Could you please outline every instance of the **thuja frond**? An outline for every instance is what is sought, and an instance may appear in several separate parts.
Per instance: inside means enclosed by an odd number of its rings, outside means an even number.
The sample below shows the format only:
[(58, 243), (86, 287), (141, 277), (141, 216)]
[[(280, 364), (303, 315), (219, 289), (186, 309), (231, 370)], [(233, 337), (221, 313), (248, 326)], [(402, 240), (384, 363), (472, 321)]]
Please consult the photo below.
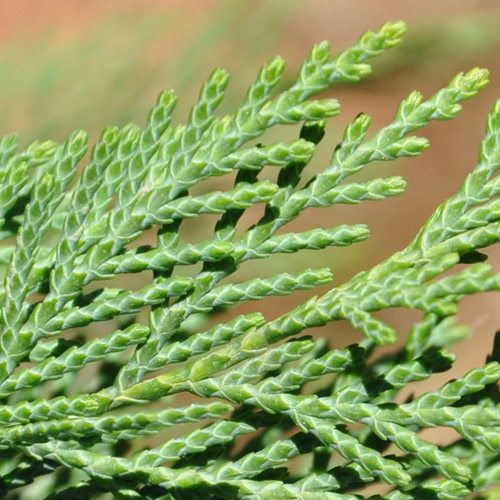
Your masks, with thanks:
[[(369, 228), (359, 223), (290, 233), (282, 229), (306, 209), (379, 200), (404, 193), (405, 181), (398, 176), (350, 182), (347, 178), (376, 162), (420, 155), (429, 145), (426, 139), (411, 135), (433, 120), (450, 120), (460, 112), (461, 102), (475, 96), (488, 82), (488, 71), (476, 68), (457, 77), (427, 100), (414, 91), (400, 105), (392, 122), (369, 136), (370, 117), (361, 113), (348, 125), (327, 167), (309, 179), (306, 168), (324, 134), (326, 119), (340, 113), (336, 99), (311, 99), (337, 82), (356, 82), (371, 73), (367, 61), (399, 43), (406, 27), (399, 21), (365, 33), (352, 47), (331, 58), (327, 42), (314, 46), (290, 88), (276, 94), (285, 65), (279, 57), (264, 65), (237, 111), (227, 116), (216, 114), (230, 77), (222, 70), (215, 70), (204, 85), (185, 125), (170, 125), (177, 98), (173, 91), (162, 91), (143, 128), (134, 125), (106, 128), (82, 170), (77, 168), (87, 152), (87, 134), (76, 131), (63, 144), (35, 143), (18, 153), (14, 134), (0, 140), (0, 212), (4, 284), (1, 290), (0, 385), (0, 490), (7, 495), (47, 474), (45, 498), (93, 498), (103, 493), (130, 499), (363, 499), (362, 484), (386, 485), (378, 499), (460, 498), (500, 483), (499, 350), (496, 346), (487, 363), (440, 387), (396, 405), (400, 390), (450, 368), (456, 358), (444, 348), (467, 333), (454, 317), (464, 295), (500, 289), (500, 279), (477, 250), (499, 241), (500, 103), (490, 113), (478, 163), (457, 194), (440, 205), (407, 248), (271, 321), (259, 313), (230, 316), (231, 306), (328, 284), (333, 280), (329, 268), (311, 268), (236, 282), (230, 277), (247, 260), (334, 246), (346, 247), (369, 238)], [(402, 335), (371, 313), (396, 306), (422, 311), (402, 345), (391, 354), (374, 361), (377, 345), (394, 343)], [(365, 335), (364, 342), (333, 349), (328, 340), (299, 335), (304, 330), (344, 319)], [(181, 222), (205, 214), (219, 215), (209, 239), (180, 243)], [(273, 125), (302, 124), (299, 138), (286, 142), (250, 145)], [(207, 179), (235, 172), (233, 188), (190, 195), (190, 189)], [(423, 438), (418, 431), (435, 427), (453, 429), (461, 438), (444, 448)], [(97, 285), (123, 274), (137, 274), (152, 270), (152, 276), (134, 289)], [(187, 327), (188, 319), (208, 318), (219, 309), (229, 310), (223, 322)], [(239, 221), (247, 209), (263, 204), (264, 216), (248, 228)], [(145, 247), (137, 239), (150, 230), (156, 231), (156, 242)], [(261, 177), (266, 166), (279, 170), (274, 182)], [(101, 336), (87, 326), (104, 321)], [(201, 270), (183, 275), (183, 268), (195, 265)], [(146, 448), (140, 440), (153, 435)]]

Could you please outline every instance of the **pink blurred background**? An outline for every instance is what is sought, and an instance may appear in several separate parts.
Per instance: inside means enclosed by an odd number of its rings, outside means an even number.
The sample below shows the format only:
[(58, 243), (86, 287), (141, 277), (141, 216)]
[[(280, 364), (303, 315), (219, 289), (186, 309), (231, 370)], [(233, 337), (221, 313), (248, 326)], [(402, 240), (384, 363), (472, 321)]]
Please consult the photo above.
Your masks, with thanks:
[[(403, 19), (409, 25), (404, 44), (373, 62), (374, 74), (361, 84), (332, 88), (327, 94), (341, 100), (342, 114), (329, 122), (327, 134), (311, 166), (312, 173), (324, 167), (347, 122), (363, 110), (373, 117), (372, 131), (390, 121), (400, 101), (414, 88), (429, 96), (445, 84), (457, 73), (481, 65), (491, 70), (491, 85), (472, 101), (465, 103), (463, 112), (453, 122), (431, 124), (421, 133), (431, 140), (431, 148), (419, 158), (374, 166), (372, 176), (402, 174), (409, 183), (405, 195), (378, 203), (366, 203), (356, 207), (345, 206), (304, 214), (293, 227), (304, 229), (316, 225), (327, 227), (340, 223), (368, 222), (373, 237), (348, 249), (329, 249), (319, 254), (309, 252), (266, 263), (256, 261), (240, 271), (241, 279), (292, 268), (325, 265), (331, 266), (337, 284), (405, 246), (438, 204), (454, 193), (475, 164), (487, 114), (500, 93), (500, 6), (498, 1), (420, 0), (414, 3), (397, 0), (307, 0), (227, 1), (77, 0), (1, 0), (0, 5), (0, 134), (18, 131), (23, 144), (36, 138), (61, 140), (75, 128), (84, 128), (94, 140), (105, 126), (135, 121), (142, 124), (160, 89), (175, 87), (180, 98), (175, 120), (183, 120), (210, 70), (216, 66), (227, 68), (233, 79), (222, 111), (234, 110), (263, 61), (279, 53), (289, 62), (285, 82), (292, 82), (298, 66), (314, 42), (330, 40), (333, 52), (349, 46), (367, 28), (375, 29), (387, 20)], [(472, 327), (472, 337), (454, 348), (460, 359), (453, 372), (454, 376), (482, 362), (491, 345), (493, 334), (500, 326), (500, 295), (487, 294), (466, 300), (460, 318)], [(250, 306), (274, 316), (305, 300), (302, 294), (274, 300)], [(337, 340), (340, 345), (358, 339), (357, 334), (341, 324), (329, 326), (321, 331)], [(404, 332), (415, 315), (393, 310), (382, 316)], [(296, 138), (296, 130), (284, 128), (271, 134), (269, 140)], [(500, 250), (489, 250), (490, 262), (500, 271)], [(198, 240), (204, 229), (191, 225), (192, 232), (184, 238)]]

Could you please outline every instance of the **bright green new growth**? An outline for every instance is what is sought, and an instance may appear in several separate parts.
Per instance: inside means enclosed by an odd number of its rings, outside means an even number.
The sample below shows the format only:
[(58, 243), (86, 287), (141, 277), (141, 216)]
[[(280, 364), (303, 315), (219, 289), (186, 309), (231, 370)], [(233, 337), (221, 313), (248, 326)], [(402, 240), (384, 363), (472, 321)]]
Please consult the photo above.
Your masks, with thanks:
[[(406, 27), (399, 21), (365, 33), (354, 46), (331, 59), (327, 42), (314, 47), (291, 88), (271, 98), (285, 68), (279, 57), (264, 66), (234, 115), (214, 116), (229, 80), (224, 70), (213, 71), (185, 125), (169, 126), (176, 99), (174, 92), (162, 92), (144, 127), (106, 128), (83, 170), (76, 170), (87, 149), (86, 133), (76, 131), (64, 144), (36, 143), (17, 154), (14, 134), (0, 142), (1, 262), (6, 268), (1, 296), (0, 391), (0, 492), (13, 499), (19, 490), (41, 499), (96, 498), (104, 492), (123, 499), (264, 499), (345, 500), (363, 497), (362, 486), (371, 482), (383, 485), (379, 499), (460, 499), (500, 483), (500, 398), (496, 384), (500, 377), (498, 344), (487, 363), (436, 390), (399, 405), (392, 402), (402, 388), (450, 368), (455, 357), (444, 348), (465, 334), (453, 319), (463, 295), (500, 289), (500, 275), (492, 272), (477, 250), (500, 240), (500, 179), (500, 100), (490, 113), (478, 164), (456, 195), (441, 205), (406, 249), (270, 322), (259, 313), (238, 316), (190, 335), (183, 325), (190, 316), (329, 283), (333, 277), (328, 269), (309, 269), (221, 285), (244, 261), (302, 250), (351, 245), (370, 236), (366, 225), (345, 225), (290, 234), (279, 230), (307, 208), (382, 199), (403, 193), (406, 184), (399, 176), (351, 183), (346, 179), (375, 161), (420, 155), (428, 146), (428, 140), (411, 135), (432, 120), (452, 119), (461, 109), (460, 102), (476, 95), (488, 82), (487, 70), (475, 69), (459, 75), (427, 101), (414, 91), (401, 104), (392, 123), (367, 137), (370, 118), (362, 113), (348, 126), (326, 169), (303, 184), (300, 178), (324, 132), (326, 119), (340, 112), (335, 99), (310, 100), (335, 82), (355, 82), (371, 73), (367, 61), (399, 43)], [(396, 342), (397, 332), (370, 313), (395, 306), (423, 311), (399, 350), (374, 362), (375, 346)], [(367, 338), (343, 349), (332, 349), (326, 340), (300, 335), (306, 329), (345, 318)], [(204, 214), (220, 214), (210, 241), (179, 244), (180, 222)], [(303, 123), (299, 139), (288, 143), (245, 146), (273, 125)], [(151, 270), (152, 282), (135, 291), (106, 287), (89, 292), (88, 283)], [(189, 189), (207, 178), (237, 172), (233, 189), (190, 196)], [(444, 449), (420, 437), (418, 430), (432, 427), (453, 428), (461, 438)], [(125, 315), (118, 328), (98, 337), (67, 331)], [(256, 225), (235, 231), (245, 209), (263, 203), (266, 213)], [(145, 229), (157, 230), (156, 248), (133, 245)], [(157, 439), (145, 449), (140, 440), (175, 425), (175, 433)], [(276, 182), (257, 179), (265, 165), (280, 169)], [(183, 276), (180, 266), (203, 265), (195, 278)], [(131, 319), (143, 309), (150, 310), (147, 320)], [(85, 368), (98, 361), (96, 372)], [(320, 386), (312, 393), (308, 381)]]

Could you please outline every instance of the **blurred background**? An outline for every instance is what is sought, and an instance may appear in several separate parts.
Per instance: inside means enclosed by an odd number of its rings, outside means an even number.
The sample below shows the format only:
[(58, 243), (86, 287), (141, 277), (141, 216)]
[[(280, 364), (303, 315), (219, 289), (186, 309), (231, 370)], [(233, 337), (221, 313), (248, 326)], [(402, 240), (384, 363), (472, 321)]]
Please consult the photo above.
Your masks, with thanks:
[[(215, 66), (226, 68), (233, 77), (221, 112), (234, 111), (262, 63), (278, 53), (288, 61), (284, 85), (292, 83), (299, 65), (313, 44), (324, 39), (330, 41), (333, 53), (350, 45), (367, 28), (375, 29), (387, 20), (403, 19), (409, 27), (404, 43), (373, 62), (374, 74), (359, 84), (332, 88), (327, 94), (340, 100), (343, 113), (329, 122), (328, 131), (309, 169), (311, 175), (324, 168), (347, 123), (362, 110), (373, 117), (372, 131), (390, 122), (399, 102), (415, 88), (428, 97), (447, 83), (456, 73), (481, 65), (491, 70), (491, 85), (472, 101), (466, 102), (462, 113), (451, 123), (434, 122), (422, 132), (431, 142), (431, 148), (420, 158), (370, 166), (369, 177), (402, 174), (409, 183), (405, 195), (382, 202), (307, 212), (292, 228), (330, 227), (340, 223), (368, 222), (373, 234), (369, 240), (346, 249), (330, 249), (317, 253), (302, 253), (273, 260), (249, 262), (238, 275), (239, 280), (309, 266), (330, 266), (338, 285), (357, 272), (376, 263), (408, 244), (435, 207), (455, 192), (468, 172), (474, 167), (487, 113), (500, 93), (500, 2), (496, 0), (420, 0), (414, 3), (397, 0), (257, 0), (247, 1), (203, 0), (87, 0), (83, 2), (67, 0), (0, 0), (0, 134), (18, 131), (23, 145), (37, 138), (62, 141), (75, 128), (88, 130), (93, 141), (107, 125), (123, 125), (130, 121), (142, 124), (161, 89), (175, 88), (180, 98), (174, 122), (184, 121), (203, 81)], [(500, 295), (490, 294), (465, 300), (460, 319), (471, 325), (473, 336), (455, 348), (460, 360), (454, 376), (482, 362), (491, 345), (494, 332), (500, 327)], [(250, 305), (273, 317), (304, 301), (304, 294)], [(322, 330), (341, 345), (355, 341), (359, 336), (345, 325), (335, 324)], [(405, 332), (416, 315), (392, 310), (382, 317)], [(197, 241), (210, 236), (210, 229), (196, 224), (186, 224), (183, 239)], [(271, 133), (265, 141), (288, 140), (297, 137), (298, 129), (283, 127)], [(489, 251), (491, 263), (500, 271), (500, 249)]]

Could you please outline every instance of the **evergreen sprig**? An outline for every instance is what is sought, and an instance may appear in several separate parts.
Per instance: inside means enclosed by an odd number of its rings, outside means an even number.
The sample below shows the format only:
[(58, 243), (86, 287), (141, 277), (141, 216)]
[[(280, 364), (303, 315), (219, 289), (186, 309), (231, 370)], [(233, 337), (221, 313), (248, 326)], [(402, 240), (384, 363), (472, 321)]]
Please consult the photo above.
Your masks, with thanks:
[[(349, 182), (345, 180), (376, 161), (418, 156), (429, 146), (427, 139), (411, 135), (432, 120), (449, 120), (459, 114), (461, 102), (474, 96), (488, 84), (488, 71), (476, 68), (458, 76), (427, 100), (414, 91), (402, 102), (392, 122), (369, 136), (370, 117), (361, 113), (348, 125), (325, 170), (302, 183), (301, 177), (324, 133), (326, 119), (340, 113), (336, 99), (312, 99), (336, 82), (356, 82), (371, 73), (367, 60), (400, 43), (406, 27), (399, 21), (363, 34), (354, 46), (331, 58), (327, 42), (314, 46), (291, 87), (275, 95), (285, 67), (279, 56), (263, 66), (236, 113), (224, 116), (215, 114), (230, 79), (225, 71), (216, 69), (205, 83), (185, 125), (170, 125), (177, 98), (173, 91), (162, 91), (143, 129), (135, 125), (107, 128), (92, 150), (86, 167), (77, 169), (87, 150), (87, 134), (77, 131), (62, 144), (36, 142), (18, 153), (15, 134), (0, 140), (0, 260), (5, 276), (1, 290), (0, 383), (0, 492), (13, 499), (17, 490), (45, 478), (45, 499), (93, 498), (107, 492), (120, 499), (333, 499), (458, 499), (500, 484), (499, 340), (486, 364), (430, 392), (396, 403), (400, 390), (450, 368), (456, 357), (444, 348), (467, 333), (454, 319), (464, 295), (500, 290), (500, 275), (494, 272), (478, 250), (500, 240), (500, 180), (500, 100), (489, 115), (478, 164), (455, 195), (439, 207), (408, 246), (381, 263), (270, 321), (258, 312), (211, 321), (212, 314), (245, 302), (315, 288), (333, 281), (329, 268), (311, 268), (236, 282), (230, 276), (247, 260), (332, 246), (347, 246), (368, 239), (369, 229), (360, 223), (288, 233), (280, 230), (308, 208), (381, 200), (404, 193), (405, 181), (398, 176)], [(395, 343), (401, 334), (371, 313), (396, 306), (422, 312), (401, 345), (390, 355), (373, 360), (378, 345)], [(299, 335), (305, 330), (345, 319), (366, 336), (362, 342), (342, 348), (330, 347), (328, 340)], [(219, 215), (211, 239), (179, 243), (182, 221), (204, 214)], [(271, 126), (302, 123), (299, 139), (271, 144), (246, 144), (262, 136)], [(235, 173), (233, 188), (190, 195), (189, 190), (208, 178)], [(108, 287), (96, 283), (150, 270), (153, 276), (136, 289)], [(446, 447), (421, 437), (421, 428), (451, 428), (461, 437)], [(263, 218), (248, 228), (238, 221), (246, 210), (256, 205), (264, 205)], [(380, 495), (364, 497), (361, 487), (369, 482), (382, 486)], [(139, 236), (156, 230), (156, 244), (140, 246)], [(275, 181), (260, 179), (266, 166), (279, 170)], [(199, 264), (200, 271), (183, 275), (181, 267)], [(104, 321), (102, 336), (87, 326)], [(140, 438), (154, 436), (145, 448)]]

